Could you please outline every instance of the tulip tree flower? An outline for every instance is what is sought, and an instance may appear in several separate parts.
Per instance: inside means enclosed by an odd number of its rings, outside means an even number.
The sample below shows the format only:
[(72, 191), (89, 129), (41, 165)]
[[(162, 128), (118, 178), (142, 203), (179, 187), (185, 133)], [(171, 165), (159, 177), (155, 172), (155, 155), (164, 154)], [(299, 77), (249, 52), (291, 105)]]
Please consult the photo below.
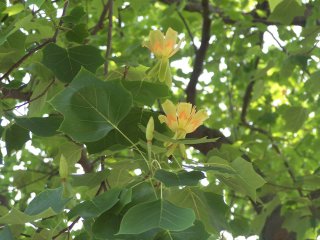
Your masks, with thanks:
[[(196, 111), (196, 107), (189, 103), (182, 102), (175, 105), (169, 100), (167, 100), (161, 105), (166, 115), (160, 115), (158, 118), (161, 123), (166, 123), (169, 128), (175, 133), (172, 139), (184, 139), (187, 134), (192, 132), (196, 130), (208, 118), (207, 111), (203, 110)], [(167, 155), (171, 155), (174, 151), (178, 144), (166, 143), (168, 150)], [(180, 149), (184, 149), (184, 145), (180, 143)]]
[(175, 54), (179, 50), (182, 40), (180, 40), (177, 44), (178, 36), (177, 32), (170, 28), (166, 32), (165, 36), (161, 31), (157, 30), (151, 31), (149, 35), (149, 40), (144, 42), (143, 46), (148, 48), (154, 54), (157, 59), (157, 63), (150, 69), (149, 74), (151, 76), (157, 76), (161, 82), (165, 82), (170, 88), (171, 86), (172, 78), (170, 70), (169, 62), (169, 58)]

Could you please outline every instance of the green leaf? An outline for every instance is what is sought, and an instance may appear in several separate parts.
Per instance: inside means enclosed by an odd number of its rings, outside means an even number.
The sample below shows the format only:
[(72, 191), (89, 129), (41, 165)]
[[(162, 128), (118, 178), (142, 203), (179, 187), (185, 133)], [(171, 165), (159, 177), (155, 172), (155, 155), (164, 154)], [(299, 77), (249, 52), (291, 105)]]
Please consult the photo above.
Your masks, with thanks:
[(8, 154), (15, 150), (20, 150), (23, 146), (25, 143), (25, 142), (29, 140), (29, 131), (24, 128), (23, 128), (16, 124), (14, 124), (7, 129), (6, 129), (5, 133), (5, 137), (6, 147)]
[(107, 169), (106, 170), (93, 173), (89, 173), (78, 175), (73, 175), (71, 176), (72, 180), (72, 186), (77, 187), (81, 186), (85, 186), (91, 188), (92, 188), (98, 185), (107, 178), (107, 177), (110, 173), (110, 171), (111, 170)]
[(253, 90), (252, 97), (252, 101), (256, 101), (258, 99), (262, 96), (263, 96), (264, 90), (264, 81), (262, 80), (257, 80), (254, 85)]
[(109, 239), (107, 240), (117, 239), (117, 236), (114, 235), (119, 231), (119, 226), (121, 221), (121, 217), (112, 213), (108, 212), (106, 212), (97, 218), (92, 227), (92, 230), (95, 237), (99, 239)]
[(312, 93), (319, 93), (320, 91), (320, 71), (315, 71), (317, 72), (312, 73), (309, 79), (306, 83), (305, 86), (308, 91)]
[(277, 5), (278, 5), (284, 0), (268, 0), (271, 12), (273, 12)]
[(12, 6), (6, 8), (3, 12), (4, 13), (8, 14), (10, 16), (16, 15), (17, 14), (24, 10), (24, 5), (20, 3), (16, 3), (18, 4), (15, 4)]
[(88, 35), (89, 37), (89, 31), (88, 33), (87, 25), (85, 24), (77, 24), (79, 25), (75, 25), (71, 30), (66, 33), (66, 38), (67, 36), (68, 41), (73, 42), (79, 43), (83, 43), (83, 42)]
[(152, 106), (156, 99), (160, 99), (169, 96), (169, 88), (165, 85), (157, 83), (153, 83), (144, 81), (122, 81), (124, 87), (132, 93), (133, 99), (137, 104)]
[(15, 118), (15, 122), (20, 126), (25, 128), (31, 131), (33, 134), (44, 137), (48, 137), (57, 134), (57, 130), (61, 124), (62, 120), (63, 120), (62, 117), (58, 116), (49, 116), (51, 117), (41, 118), (36, 117), (34, 118)]
[(65, 23), (71, 23), (75, 24), (79, 22), (85, 15), (86, 14), (83, 7), (82, 6), (78, 6), (74, 8), (73, 8), (69, 15), (63, 17), (64, 24)]
[(71, 210), (68, 214), (69, 219), (70, 219), (76, 216), (80, 216), (84, 218), (87, 218), (96, 217), (100, 215), (104, 212), (112, 208), (119, 200), (119, 196), (121, 192), (121, 189), (113, 188), (89, 201), (85, 201), (79, 204), (72, 209)]
[(26, 2), (29, 7), (31, 5), (34, 4), (36, 5), (40, 8), (45, 1), (46, 0), (27, 0), (27, 2)]
[(177, 172), (170, 172), (162, 169), (158, 169), (155, 173), (154, 177), (165, 184), (166, 187), (181, 186), (194, 186), (198, 185), (199, 181), (204, 178), (205, 178), (205, 176), (202, 172), (198, 171), (191, 171), (189, 172), (184, 170)]
[[(167, 136), (156, 131), (154, 131), (154, 138), (160, 141), (165, 142), (176, 143), (181, 144), (185, 144), (189, 145), (207, 143), (215, 142), (219, 139), (217, 138), (211, 139), (207, 139), (207, 137), (205, 137), (198, 139), (189, 138), (183, 139), (173, 139)], [(145, 133), (146, 132), (146, 128), (144, 126), (140, 125), (139, 124), (139, 128)]]
[(42, 218), (46, 218), (57, 214), (57, 213), (50, 208), (36, 215), (29, 215), (18, 210), (14, 208), (12, 208), (10, 212), (2, 217), (0, 217), (0, 224), (23, 224), (37, 220)]
[(277, 5), (273, 11), (268, 19), (270, 21), (279, 22), (285, 25), (289, 25), (295, 17), (299, 16), (303, 16), (306, 8), (295, 0), (283, 0), (282, 2)]
[(195, 215), (193, 210), (185, 208), (180, 208), (165, 200), (159, 200), (143, 203), (136, 205), (128, 210), (125, 214), (122, 220), (120, 225), (120, 229), (118, 234), (137, 234), (142, 233), (155, 228), (161, 228), (165, 230), (180, 231), (186, 229), (192, 225), (195, 219)]
[(62, 190), (64, 190), (60, 187), (61, 188), (53, 189), (49, 189), (42, 192), (31, 201), (25, 211), (26, 214), (31, 215), (36, 215), (41, 213), (44, 212), (50, 208), (51, 209), (56, 213), (57, 213), (61, 212), (64, 208), (65, 204), (70, 200), (63, 197)]
[(214, 171), (214, 172), (223, 174), (225, 173), (230, 174), (234, 174), (236, 173), (235, 169), (233, 169), (228, 161), (217, 156), (214, 156), (210, 157), (207, 163), (205, 163), (203, 167), (193, 167), (191, 168), (198, 169), (204, 171)]
[(176, 204), (182, 207), (192, 208), (196, 215), (196, 219), (200, 221), (204, 224), (206, 230), (210, 233), (218, 233), (222, 230), (228, 230), (227, 217), (228, 210), (228, 206), (224, 203), (223, 196), (215, 194), (211, 192), (205, 192), (196, 188), (186, 187), (180, 190), (174, 189), (169, 191), (168, 196), (169, 200)]
[(14, 240), (14, 236), (13, 236), (9, 227), (7, 226), (5, 226), (0, 232), (0, 239), (7, 240)]
[(218, 179), (235, 190), (243, 193), (249, 196), (255, 201), (256, 201), (256, 190), (264, 185), (267, 182), (258, 174), (257, 174), (253, 168), (252, 163), (249, 162), (240, 157), (238, 157), (230, 164), (236, 173), (236, 174), (231, 175), (227, 175), (217, 174)]
[(96, 141), (107, 135), (112, 129), (116, 129), (119, 123), (130, 111), (132, 103), (132, 95), (125, 89), (123, 87), (119, 81), (111, 81), (103, 82), (98, 79), (92, 74), (86, 70), (82, 69), (69, 86), (55, 97), (50, 103), (60, 112), (64, 115), (64, 120), (60, 128), (61, 131), (69, 135), (75, 140), (81, 142), (89, 142)]
[(296, 132), (301, 128), (308, 117), (308, 110), (305, 108), (298, 106), (294, 106), (292, 107), (288, 107), (284, 108), (284, 111), (282, 115), (285, 121), (285, 128), (287, 131)]
[(104, 60), (101, 56), (100, 50), (92, 46), (86, 45), (78, 46), (67, 49), (62, 48), (52, 42), (44, 48), (43, 53), (43, 58), (42, 63), (50, 69), (54, 73), (57, 78), (63, 82), (70, 83), (79, 71), (82, 66), (91, 72), (95, 72), (100, 65), (103, 64)]
[(190, 227), (182, 231), (177, 231), (179, 232), (173, 231), (163, 231), (157, 234), (153, 240), (201, 240), (207, 240), (210, 236), (206, 231), (203, 224), (200, 221), (196, 220), (193, 226)]

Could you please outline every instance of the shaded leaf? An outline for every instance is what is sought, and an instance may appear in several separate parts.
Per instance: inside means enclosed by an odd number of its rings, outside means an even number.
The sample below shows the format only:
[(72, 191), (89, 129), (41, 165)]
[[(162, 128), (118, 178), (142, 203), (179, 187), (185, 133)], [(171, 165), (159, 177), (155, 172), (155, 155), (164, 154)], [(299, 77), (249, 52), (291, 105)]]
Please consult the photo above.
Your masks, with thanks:
[(185, 208), (180, 208), (165, 200), (157, 200), (151, 202), (143, 203), (136, 205), (128, 210), (125, 214), (122, 220), (120, 225), (120, 229), (118, 234), (137, 234), (142, 233), (155, 228), (161, 228), (166, 230), (179, 231), (186, 229), (192, 225), (195, 219), (195, 215), (193, 210)]
[(46, 211), (51, 208), (56, 214), (60, 212), (64, 209), (64, 205), (71, 199), (64, 198), (62, 194), (63, 190), (60, 186), (60, 188), (54, 189), (49, 189), (42, 192), (31, 201), (25, 211), (26, 214), (31, 215), (36, 215)]
[(121, 191), (121, 189), (119, 189), (113, 188), (89, 201), (85, 201), (79, 204), (69, 211), (68, 215), (69, 219), (70, 219), (76, 216), (80, 216), (84, 218), (96, 217), (114, 206), (119, 200), (119, 195)]
[(205, 176), (202, 172), (198, 171), (191, 171), (189, 172), (184, 170), (177, 172), (171, 172), (166, 170), (160, 169), (155, 172), (155, 173), (154, 177), (165, 184), (166, 187), (181, 186), (196, 186), (199, 182), (201, 179), (205, 178)]
[(57, 78), (63, 82), (69, 83), (74, 78), (81, 68), (81, 66), (90, 71), (95, 72), (98, 67), (103, 64), (104, 60), (101, 56), (100, 51), (96, 48), (92, 46), (86, 45), (78, 46), (67, 49), (62, 48), (52, 42), (44, 48), (43, 53), (43, 58), (42, 63), (47, 67), (54, 73)]
[(25, 128), (29, 130), (34, 134), (39, 136), (48, 137), (57, 134), (57, 130), (61, 124), (63, 119), (59, 116), (49, 116), (51, 117), (41, 118), (37, 117), (31, 118), (15, 118), (16, 123), (20, 126)]

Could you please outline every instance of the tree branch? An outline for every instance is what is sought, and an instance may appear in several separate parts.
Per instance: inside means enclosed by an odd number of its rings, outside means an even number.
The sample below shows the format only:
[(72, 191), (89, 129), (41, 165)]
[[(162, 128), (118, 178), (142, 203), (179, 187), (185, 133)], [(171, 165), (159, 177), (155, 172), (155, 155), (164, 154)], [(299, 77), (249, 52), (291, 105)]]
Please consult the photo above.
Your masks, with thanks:
[(82, 217), (78, 216), (69, 226), (59, 231), (56, 235), (52, 237), (52, 239), (56, 239), (57, 238), (62, 234), (66, 232), (70, 232), (74, 226), (80, 219)]
[(92, 28), (91, 33), (91, 35), (96, 35), (98, 31), (102, 29), (104, 25), (104, 21), (106, 17), (108, 11), (110, 7), (109, 2), (110, 4), (109, 0), (105, 5), (104, 3), (103, 9), (100, 16), (98, 21), (96, 25)]
[(43, 91), (42, 93), (35, 97), (17, 106), (7, 109), (4, 110), (5, 112), (20, 108), (21, 107), (26, 105), (42, 97), (50, 88), (53, 84), (54, 84), (55, 80), (54, 78), (49, 84)]
[(6, 99), (10, 98), (25, 101), (29, 101), (30, 98), (32, 94), (32, 92), (23, 92), (19, 89), (9, 89), (3, 88), (2, 90), (2, 94), (1, 99)]
[(112, 40), (112, 32), (113, 24), (112, 20), (113, 16), (113, 0), (108, 0), (109, 9), (108, 18), (108, 30), (107, 41), (106, 58), (104, 66), (104, 74), (107, 75), (108, 73), (109, 62), (109, 58), (111, 54)]
[(81, 153), (81, 157), (79, 161), (78, 162), (82, 167), (83, 168), (85, 173), (89, 173), (93, 171), (93, 166), (89, 161), (87, 157), (87, 153), (85, 149), (83, 148), (82, 152)]
[(209, 45), (210, 35), (211, 20), (209, 16), (210, 12), (209, 11), (209, 4), (208, 0), (202, 0), (202, 5), (203, 9), (202, 16), (203, 17), (202, 30), (201, 44), (198, 50), (197, 50), (195, 59), (193, 67), (193, 71), (191, 75), (190, 80), (186, 89), (187, 101), (193, 104), (195, 104), (196, 86), (198, 82), (198, 79), (203, 70), (203, 66), (205, 59), (206, 53)]

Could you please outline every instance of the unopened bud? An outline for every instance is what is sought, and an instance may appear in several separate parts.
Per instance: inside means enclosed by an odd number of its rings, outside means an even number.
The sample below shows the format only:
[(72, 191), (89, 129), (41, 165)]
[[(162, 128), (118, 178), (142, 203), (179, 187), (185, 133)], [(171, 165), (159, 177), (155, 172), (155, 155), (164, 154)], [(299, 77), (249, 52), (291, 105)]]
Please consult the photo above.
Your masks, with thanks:
[(146, 138), (149, 143), (149, 141), (151, 142), (153, 138), (154, 128), (154, 120), (152, 116), (149, 119), (146, 129)]
[(68, 166), (66, 158), (62, 155), (61, 154), (59, 168), (59, 172), (61, 179), (65, 179), (64, 180), (68, 177)]

